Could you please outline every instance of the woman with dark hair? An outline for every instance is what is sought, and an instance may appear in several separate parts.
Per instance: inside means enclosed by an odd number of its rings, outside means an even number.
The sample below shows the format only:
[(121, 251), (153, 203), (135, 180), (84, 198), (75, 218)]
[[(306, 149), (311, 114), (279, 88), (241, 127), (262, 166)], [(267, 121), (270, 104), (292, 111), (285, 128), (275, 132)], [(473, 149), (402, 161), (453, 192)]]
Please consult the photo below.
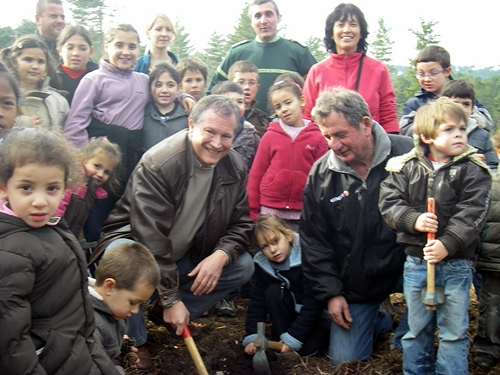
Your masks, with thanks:
[(368, 27), (363, 13), (358, 7), (352, 4), (340, 3), (326, 19), (324, 43), (330, 53), (330, 57), (312, 66), (306, 78), (303, 90), (306, 101), (303, 114), (305, 118), (310, 119), (312, 109), (318, 96), (321, 92), (337, 86), (341, 86), (359, 92), (368, 104), (372, 118), (379, 123), (389, 133), (399, 133), (399, 129), (396, 110), (395, 94), (387, 67), (381, 61), (366, 56), (367, 46)]

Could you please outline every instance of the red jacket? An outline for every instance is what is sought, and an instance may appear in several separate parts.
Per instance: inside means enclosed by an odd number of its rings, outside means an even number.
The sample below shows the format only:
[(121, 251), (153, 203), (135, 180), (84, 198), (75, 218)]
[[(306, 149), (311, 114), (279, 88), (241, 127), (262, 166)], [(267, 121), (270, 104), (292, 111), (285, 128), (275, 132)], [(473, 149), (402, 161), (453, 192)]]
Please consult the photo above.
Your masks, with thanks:
[(308, 174), (314, 162), (327, 152), (328, 148), (326, 141), (316, 125), (312, 122), (302, 130), (294, 140), (284, 131), (278, 122), (271, 122), (266, 132), (261, 139), (254, 161), (250, 170), (247, 187), (251, 218), (255, 220), (262, 206), (284, 210), (302, 210), (302, 196)]
[[(394, 90), (387, 67), (378, 60), (365, 56), (363, 62), (358, 89), (359, 94), (364, 98), (368, 105), (371, 116), (376, 121), (389, 133), (399, 133), (399, 128), (397, 116)], [(306, 99), (306, 104), (303, 111), (304, 118), (310, 119), (312, 109), (319, 94), (328, 89), (339, 86), (354, 90), (356, 81), (361, 53), (354, 53), (346, 55), (330, 53), (330, 58), (312, 66), (307, 75), (303, 89), (303, 93)]]

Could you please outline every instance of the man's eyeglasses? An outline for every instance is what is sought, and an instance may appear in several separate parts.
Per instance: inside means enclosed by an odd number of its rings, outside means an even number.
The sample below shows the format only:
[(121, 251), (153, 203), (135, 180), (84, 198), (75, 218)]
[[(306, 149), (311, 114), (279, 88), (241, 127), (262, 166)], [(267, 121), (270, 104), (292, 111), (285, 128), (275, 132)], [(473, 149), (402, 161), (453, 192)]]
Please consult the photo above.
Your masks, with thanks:
[(250, 87), (253, 87), (257, 85), (257, 81), (248, 81), (240, 80), (236, 82), (239, 86), (243, 87), (247, 85)]
[(440, 74), (441, 73), (442, 73), (447, 69), (443, 69), (441, 70), (436, 72), (432, 72), (426, 73), (420, 72), (416, 74), (416, 78), (419, 79), (423, 79), (427, 77), (429, 78), (433, 78)]

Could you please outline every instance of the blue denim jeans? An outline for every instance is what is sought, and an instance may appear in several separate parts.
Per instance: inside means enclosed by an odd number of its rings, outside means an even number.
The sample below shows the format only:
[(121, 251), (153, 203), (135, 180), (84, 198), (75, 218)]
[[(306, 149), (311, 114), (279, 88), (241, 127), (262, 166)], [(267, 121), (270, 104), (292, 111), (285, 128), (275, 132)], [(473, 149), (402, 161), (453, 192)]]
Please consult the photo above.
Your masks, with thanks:
[[(425, 375), (429, 374), (456, 375), (468, 374), (468, 322), (469, 292), (472, 280), (472, 268), (468, 260), (460, 259), (440, 262), (435, 265), (435, 285), (444, 287), (445, 295), (444, 303), (436, 306), (436, 311), (428, 311), (422, 300), (422, 291), (426, 286), (427, 266), (425, 261), (419, 257), (408, 256), (404, 268), (404, 293), (408, 311), (408, 320), (409, 330), (402, 339), (403, 351), (403, 374), (408, 375)], [(439, 346), (436, 360), (434, 356), (434, 335), (436, 325), (439, 329)]]
[[(224, 267), (218, 282), (215, 288), (211, 293), (198, 296), (193, 295), (190, 290), (195, 278), (186, 276), (196, 267), (196, 264), (192, 263), (188, 254), (177, 262), (177, 266), (179, 277), (179, 289), (182, 300), (190, 314), (190, 320), (196, 319), (213, 306), (231, 291), (249, 281), (253, 275), (254, 269), (253, 259), (249, 253), (239, 254), (238, 261), (230, 266)], [(147, 342), (147, 335), (145, 321), (141, 309), (139, 309), (139, 313), (126, 320), (126, 334), (136, 340), (136, 346), (140, 346)], [(118, 239), (106, 247), (109, 248), (124, 242), (133, 242), (128, 239)]]
[(331, 325), (329, 350), (330, 364), (335, 365), (354, 359), (363, 361), (368, 359), (372, 352), (374, 342), (380, 333), (389, 332), (392, 328), (392, 320), (388, 313), (380, 307), (380, 304), (372, 303), (370, 304), (349, 304), (349, 310), (353, 320), (349, 330), (344, 329), (332, 321)]

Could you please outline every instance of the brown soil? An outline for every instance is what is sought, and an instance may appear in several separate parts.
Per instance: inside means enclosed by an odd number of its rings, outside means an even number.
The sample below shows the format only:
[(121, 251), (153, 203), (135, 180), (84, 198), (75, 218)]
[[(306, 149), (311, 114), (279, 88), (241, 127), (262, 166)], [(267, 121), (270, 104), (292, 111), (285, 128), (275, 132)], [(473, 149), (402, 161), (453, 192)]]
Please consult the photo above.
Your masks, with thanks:
[[(252, 358), (244, 353), (241, 344), (244, 334), (244, 321), (248, 300), (237, 298), (235, 302), (237, 307), (237, 316), (233, 318), (218, 317), (212, 310), (207, 318), (200, 318), (193, 322), (203, 333), (203, 337), (195, 343), (210, 375), (240, 375), (249, 375), (253, 374)], [(317, 357), (301, 357), (295, 353), (288, 353), (282, 354), (267, 350), (268, 361), (273, 375), (381, 375), (402, 375), (401, 364), (401, 355), (397, 353), (391, 353), (389, 335), (385, 335), (376, 343), (371, 360), (365, 362), (353, 361), (337, 366), (331, 366), (325, 353)], [(155, 361), (155, 370), (152, 375), (197, 375), (198, 373), (183, 341), (172, 337), (165, 329), (147, 321), (149, 347)], [(477, 318), (477, 301), (473, 292), (471, 293), (470, 324), (469, 334), (472, 339), (474, 335)], [(479, 374), (500, 375), (500, 365), (489, 372), (473, 364), (470, 357), (470, 374)], [(404, 309), (404, 303), (401, 295), (397, 294), (390, 296), (394, 306), (400, 309)]]

